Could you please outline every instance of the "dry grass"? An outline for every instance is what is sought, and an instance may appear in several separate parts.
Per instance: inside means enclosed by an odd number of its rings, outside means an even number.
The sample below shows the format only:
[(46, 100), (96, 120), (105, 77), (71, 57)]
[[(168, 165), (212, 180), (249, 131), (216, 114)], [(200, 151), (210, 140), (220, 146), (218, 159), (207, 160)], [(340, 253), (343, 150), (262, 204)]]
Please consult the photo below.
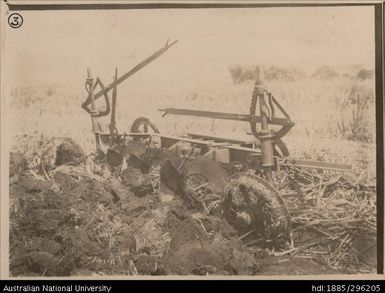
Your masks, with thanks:
[[(375, 261), (373, 262), (375, 247), (369, 247), (369, 243), (365, 243), (366, 247), (357, 249), (359, 238), (364, 235), (374, 241), (376, 233), (376, 207), (375, 192), (376, 188), (374, 183), (366, 181), (361, 178), (350, 178), (344, 174), (339, 174), (335, 172), (305, 171), (296, 168), (292, 168), (278, 175), (282, 195), (285, 200), (290, 212), (293, 225), (294, 247), (287, 251), (278, 253), (274, 255), (293, 254), (312, 257), (322, 264), (339, 269), (343, 269), (350, 273), (355, 272), (375, 272)], [(367, 255), (370, 250), (371, 256)]]

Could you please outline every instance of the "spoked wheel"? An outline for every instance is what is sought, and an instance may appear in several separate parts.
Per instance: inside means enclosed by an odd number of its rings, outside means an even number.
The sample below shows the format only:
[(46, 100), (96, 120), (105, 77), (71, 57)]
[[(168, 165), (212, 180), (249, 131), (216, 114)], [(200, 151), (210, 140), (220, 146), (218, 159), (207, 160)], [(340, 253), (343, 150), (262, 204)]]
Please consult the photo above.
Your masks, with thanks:
[(147, 118), (143, 117), (139, 117), (132, 123), (131, 130), (129, 130), (133, 133), (159, 133), (159, 130), (155, 123), (154, 123)]
[(244, 173), (239, 173), (232, 176), (228, 179), (228, 183), (225, 187), (224, 194), (223, 208), (225, 217), (230, 224), (235, 227), (242, 236), (243, 240), (249, 244), (253, 244), (263, 246), (277, 247), (277, 248), (286, 246), (291, 240), (291, 222), (289, 213), (282, 198), (279, 196), (279, 192), (268, 182), (262, 178), (248, 172)]
[(196, 207), (201, 208), (206, 198), (210, 196), (212, 192), (207, 186), (209, 182), (205, 176), (201, 174), (194, 173), (184, 176), (183, 185), (182, 185), (184, 197), (187, 201), (189, 207), (194, 208)]
[[(140, 117), (133, 121), (130, 131), (132, 133), (148, 133), (150, 134), (159, 133), (159, 129), (158, 129), (157, 125), (147, 118), (145, 117)], [(138, 141), (142, 140), (140, 138), (139, 138), (134, 139)]]

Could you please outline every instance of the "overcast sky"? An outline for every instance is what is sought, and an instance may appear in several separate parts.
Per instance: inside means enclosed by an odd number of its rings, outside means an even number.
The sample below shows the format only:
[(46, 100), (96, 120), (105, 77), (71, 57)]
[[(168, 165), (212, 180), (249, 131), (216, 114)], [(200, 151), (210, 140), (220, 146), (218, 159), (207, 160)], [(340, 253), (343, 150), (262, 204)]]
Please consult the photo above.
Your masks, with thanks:
[(174, 47), (135, 78), (143, 82), (160, 79), (179, 84), (189, 81), (196, 83), (209, 80), (216, 81), (229, 78), (228, 67), (233, 64), (250, 65), (260, 64), (269, 65), (299, 66), (310, 70), (322, 65), (330, 65), (343, 66), (353, 64), (362, 64), (370, 68), (374, 68), (374, 7), (310, 7), (306, 8), (201, 9), (81, 11), (53, 11), (49, 12), (23, 11), (24, 23), (20, 29), (7, 28), (5, 37), (6, 63), (8, 84), (38, 84), (83, 82), (86, 74), (86, 68), (91, 67), (95, 73), (106, 79), (106, 83), (112, 79), (114, 67), (118, 65), (120, 72), (126, 71), (153, 52), (162, 47), (167, 39), (180, 41)]

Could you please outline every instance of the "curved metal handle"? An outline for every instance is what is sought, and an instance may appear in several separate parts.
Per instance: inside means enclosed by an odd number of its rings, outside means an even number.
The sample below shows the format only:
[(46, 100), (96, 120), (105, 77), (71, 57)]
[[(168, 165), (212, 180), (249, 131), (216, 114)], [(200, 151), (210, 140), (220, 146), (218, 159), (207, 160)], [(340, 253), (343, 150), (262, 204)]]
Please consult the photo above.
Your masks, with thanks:
[[(81, 106), (86, 112), (93, 116), (98, 117), (107, 116), (110, 112), (110, 104), (109, 100), (108, 93), (109, 92), (105, 91), (106, 88), (99, 77), (96, 80), (94, 87), (94, 90), (98, 84), (99, 84), (102, 90), (106, 105), (106, 109), (103, 111), (97, 113), (93, 113), (91, 109), (88, 107), (91, 103), (90, 94), (84, 103)], [(86, 83), (86, 89), (89, 93), (89, 91), (87, 87), (87, 81)]]
[[(276, 130), (273, 134), (274, 141), (275, 140), (279, 139), (286, 135), (295, 124), (291, 121), (289, 116), (286, 112), (273, 96), (269, 93), (269, 101), (270, 107), (273, 105), (277, 106), (282, 113), (285, 117), (281, 119), (286, 120), (284, 125), (277, 131)], [(262, 134), (257, 130), (257, 123), (255, 117), (259, 117), (256, 115), (258, 98), (259, 98), (258, 94), (255, 89), (253, 93), (252, 99), (250, 107), (250, 125), (252, 133), (258, 140)], [(272, 124), (274, 124), (275, 110), (274, 108), (271, 108), (271, 117), (273, 121)]]

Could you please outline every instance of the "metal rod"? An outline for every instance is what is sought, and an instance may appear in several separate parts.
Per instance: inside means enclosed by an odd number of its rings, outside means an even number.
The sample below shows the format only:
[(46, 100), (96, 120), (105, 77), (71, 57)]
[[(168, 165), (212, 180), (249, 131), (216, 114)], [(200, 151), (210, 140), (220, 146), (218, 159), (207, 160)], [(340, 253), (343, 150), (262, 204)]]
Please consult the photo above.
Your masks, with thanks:
[(275, 98), (275, 97), (271, 95), (272, 100), (276, 105), (278, 108), (286, 118), (290, 119), (290, 116), (288, 114), (280, 104)]
[(271, 116), (272, 118), (275, 117), (275, 111), (274, 104), (272, 100), (272, 96), (269, 92), (268, 95), (268, 100), (271, 111)]
[(352, 169), (352, 165), (342, 164), (332, 163), (320, 161), (304, 160), (296, 159), (288, 157), (279, 165), (284, 166), (290, 167), (309, 168), (315, 168), (331, 170), (338, 171), (351, 171)]
[[(261, 142), (261, 147), (262, 161), (261, 163), (266, 180), (274, 184), (274, 179), (272, 175), (272, 168), (274, 165), (273, 153), (272, 138), (273, 138), (269, 128), (269, 112), (266, 101), (267, 93), (266, 91), (259, 91), (259, 104), (261, 120), (261, 129), (259, 138)], [(264, 85), (264, 75), (263, 68), (258, 66), (256, 69), (256, 83), (259, 87)]]
[[(116, 109), (117, 91), (117, 87), (116, 85), (113, 89), (112, 96), (111, 119), (110, 122), (110, 146), (111, 148), (114, 142), (116, 130)], [(115, 68), (114, 82), (115, 81), (117, 80), (118, 72), (118, 68)]]
[[(239, 114), (219, 112), (208, 111), (194, 110), (187, 109), (169, 108), (168, 108), (158, 110), (165, 113), (164, 114), (178, 115), (187, 116), (192, 116), (209, 118), (227, 120), (240, 121), (249, 122), (253, 117), (257, 123), (261, 123), (261, 116), (254, 116), (243, 114)], [(277, 118), (275, 117), (271, 119), (270, 124), (276, 125), (280, 125), (282, 126), (290, 124), (290, 120), (285, 118)]]
[(196, 144), (194, 144), (187, 155), (185, 156), (180, 164), (177, 169), (178, 172), (180, 172), (184, 165), (187, 161), (193, 152), (196, 147)]
[[(169, 45), (167, 40), (166, 46), (162, 48), (154, 53), (149, 57), (143, 61), (138, 64), (129, 71), (119, 78), (106, 87), (105, 89), (98, 92), (98, 93), (94, 94), (94, 99), (96, 100), (97, 99), (112, 89), (143, 68), (157, 58), (164, 54), (168, 49), (174, 45), (177, 41), (175, 41), (170, 44)], [(88, 97), (86, 103), (87, 105), (90, 97)]]
[(258, 139), (250, 140), (230, 139), (222, 137), (215, 136), (204, 134), (193, 133), (187, 132), (189, 133), (185, 133), (190, 137), (196, 139), (209, 140), (213, 140), (216, 142), (222, 142), (238, 144), (243, 145), (251, 145), (254, 143), (259, 143)]
[[(117, 86), (114, 86), (112, 94), (112, 103), (111, 120), (111, 126), (115, 128), (116, 122), (116, 118), (115, 120), (116, 114), (116, 110), (117, 92)], [(116, 82), (118, 75), (118, 68), (115, 68), (114, 82), (115, 80)]]
[(265, 95), (263, 94), (261, 94), (259, 100), (260, 107), (261, 119), (260, 124), (261, 122), (261, 128), (262, 132), (265, 132), (269, 130), (268, 125), (268, 117), (267, 108), (265, 100)]
[(92, 128), (95, 135), (96, 149), (100, 151), (100, 140), (99, 135), (97, 132), (98, 117), (95, 115), (97, 114), (94, 96), (94, 80), (90, 69), (88, 67), (87, 69), (87, 85), (89, 88), (89, 94), (91, 106), (91, 116)]
[(89, 92), (91, 107), (91, 111), (94, 112), (95, 112), (96, 108), (95, 107), (94, 87), (94, 82), (92, 74), (90, 68), (87, 68), (87, 84), (89, 87)]

